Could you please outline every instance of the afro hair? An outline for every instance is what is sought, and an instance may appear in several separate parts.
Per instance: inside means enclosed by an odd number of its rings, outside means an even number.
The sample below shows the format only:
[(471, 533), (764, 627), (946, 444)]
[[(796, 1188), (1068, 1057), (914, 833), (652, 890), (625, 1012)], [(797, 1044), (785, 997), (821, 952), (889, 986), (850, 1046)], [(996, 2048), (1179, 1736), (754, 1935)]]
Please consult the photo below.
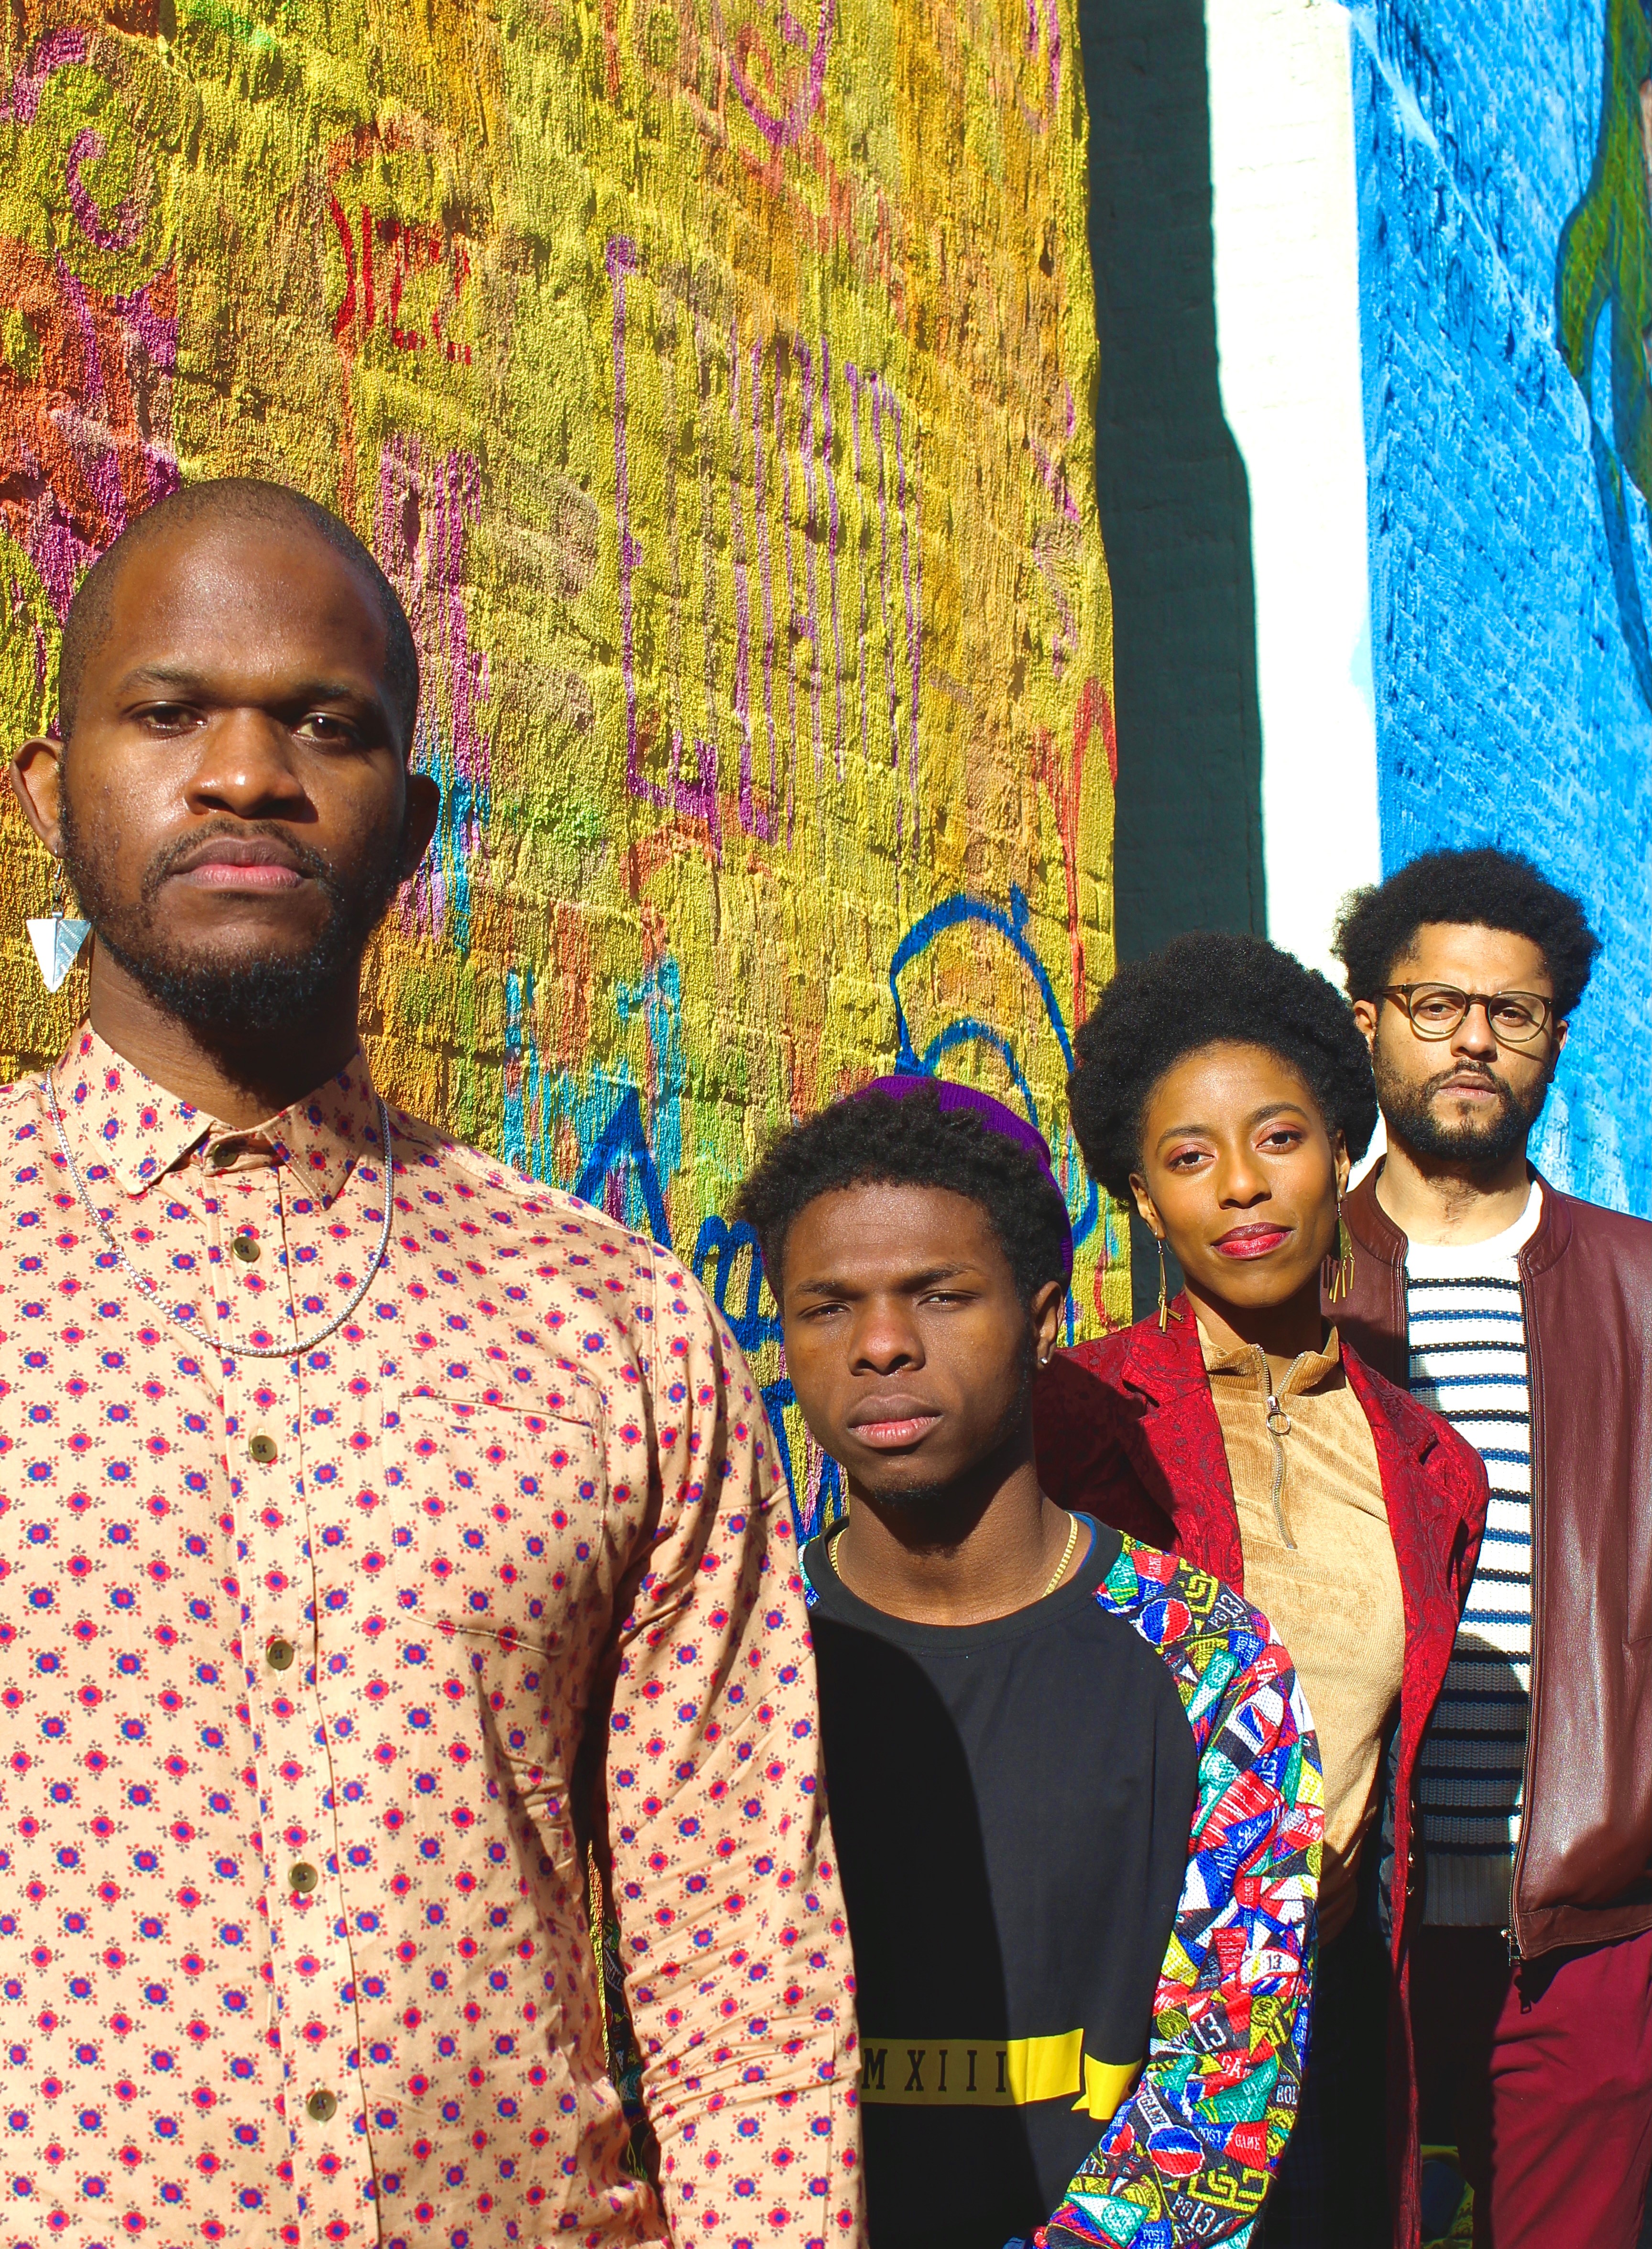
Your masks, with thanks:
[(780, 1301), (786, 1236), (798, 1215), (821, 1195), (862, 1185), (893, 1184), (939, 1188), (974, 1200), (985, 1212), (1004, 1251), (1023, 1302), (1029, 1302), (1047, 1282), (1064, 1282), (1070, 1254), (1070, 1221), (1059, 1192), (1034, 1154), (993, 1129), (969, 1108), (941, 1109), (937, 1092), (926, 1088), (901, 1098), (880, 1091), (844, 1098), (779, 1135), (739, 1190), (733, 1214), (754, 1230), (775, 1300)]
[(1527, 858), (1490, 847), (1433, 852), (1415, 859), (1380, 884), (1354, 891), (1344, 902), (1333, 939), (1333, 953), (1344, 966), (1350, 998), (1373, 1000), (1394, 980), (1394, 969), (1410, 954), (1420, 927), (1431, 924), (1479, 925), (1525, 937), (1539, 948), (1554, 987), (1556, 1016), (1567, 1018), (1583, 996), (1600, 945), (1577, 898), (1549, 883)]
[(1070, 1095), (1074, 1131), (1091, 1173), (1113, 1197), (1128, 1201), (1130, 1174), (1139, 1170), (1142, 1125), (1153, 1092), (1169, 1069), (1185, 1056), (1216, 1042), (1263, 1046), (1299, 1073), (1311, 1090), (1328, 1129), (1342, 1132), (1351, 1158), (1363, 1154), (1376, 1124), (1377, 1106), (1368, 1053), (1347, 1002), (1326, 979), (1262, 939), (1242, 934), (1201, 931), (1179, 937), (1149, 957), (1121, 967), (1077, 1035)]

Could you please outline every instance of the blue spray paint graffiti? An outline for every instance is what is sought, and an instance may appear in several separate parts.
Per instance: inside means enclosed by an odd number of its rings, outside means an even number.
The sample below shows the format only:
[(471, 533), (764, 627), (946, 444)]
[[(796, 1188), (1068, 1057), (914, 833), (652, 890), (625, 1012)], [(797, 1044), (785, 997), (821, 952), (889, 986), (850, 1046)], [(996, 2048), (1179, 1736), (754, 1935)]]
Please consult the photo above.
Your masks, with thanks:
[(627, 1225), (669, 1245), (671, 1235), (661, 1175), (669, 1180), (682, 1161), (681, 1098), (685, 1075), (678, 1021), (679, 971), (669, 956), (637, 987), (619, 987), (616, 1004), (623, 1020), (641, 1011), (648, 1025), (657, 1085), (654, 1138), (644, 1128), (641, 1096), (623, 1058), (612, 1071), (595, 1067), (582, 1086), (567, 1070), (549, 1070), (541, 1063), (533, 1028), (533, 976), (513, 970), (506, 979), (505, 1042), (506, 1062), (501, 1152), (505, 1160), (534, 1178), (556, 1179), (555, 1141), (559, 1124), (572, 1124), (580, 1162), (570, 1189)]
[[(1002, 1063), (1031, 1124), (1049, 1138), (1026, 1069), (1011, 1041), (994, 1027), (967, 1012), (943, 1020), (919, 1051), (913, 1043), (901, 981), (903, 974), (922, 959), (943, 932), (972, 924), (1007, 943), (1026, 972), (1059, 1050), (1062, 1080), (1070, 1072), (1073, 1059), (1070, 1032), (1050, 978), (1029, 937), (1029, 903), (1018, 887), (1012, 887), (1008, 911), (969, 894), (960, 892), (940, 903), (906, 933), (895, 951), (889, 973), (898, 1029), (897, 1073), (939, 1076), (947, 1056), (966, 1046), (984, 1047)], [(1105, 1221), (1097, 1188), (1088, 1177), (1069, 1130), (1052, 1150), (1058, 1177), (1064, 1180), (1076, 1247), (1082, 1246)], [(1064, 1311), (1068, 1342), (1076, 1333), (1077, 1310), (1070, 1291)]]
[(1384, 867), (1391, 869), (1430, 849), (1493, 843), (1526, 854), (1583, 901), (1604, 950), (1572, 1030), (1532, 1152), (1557, 1185), (1583, 1196), (1652, 1215), (1652, 1045), (1641, 1034), (1652, 1017), (1652, 649), (1648, 494), (1652, 492), (1652, 219), (1641, 86), (1652, 75), (1652, 31), (1642, 0), (1353, 0), (1352, 19), (1362, 354), (1372, 567), (1373, 664)]
[[(580, 1157), (571, 1191), (670, 1248), (672, 1235), (664, 1186), (681, 1167), (686, 1063), (681, 1035), (680, 967), (667, 955), (636, 985), (617, 987), (615, 1009), (622, 1024), (642, 1017), (649, 1040), (653, 1095), (645, 1120), (643, 1096), (623, 1059), (612, 1069), (594, 1069), (583, 1082), (541, 1064), (533, 1028), (532, 977), (513, 972), (506, 984), (506, 1083), (503, 1149), (506, 1159), (536, 1178), (554, 1179), (557, 1128), (570, 1124)], [(1012, 1039), (973, 1013), (952, 1014), (933, 1028), (920, 1049), (914, 1042), (904, 980), (947, 931), (970, 930), (978, 943), (1006, 944), (1030, 983), (1036, 1030), (1055, 1038), (1063, 1077), (1072, 1062), (1070, 1034), (1052, 984), (1028, 936), (1029, 902), (1013, 889), (1008, 911), (967, 893), (944, 900), (910, 929), (895, 949), (888, 974), (897, 1016), (897, 1072), (935, 1076), (949, 1056), (968, 1047), (984, 1048), (996, 1057), (1033, 1125), (1044, 1131), (1026, 1063)], [(766, 1291), (761, 1256), (752, 1229), (712, 1212), (701, 1221), (689, 1262), (742, 1351), (749, 1357), (782, 1343), (781, 1322)], [(800, 1540), (807, 1540), (841, 1512), (843, 1495), (839, 1467), (808, 1442), (805, 1465), (795, 1460), (787, 1419), (797, 1399), (783, 1369), (762, 1391)], [(1058, 1153), (1078, 1244), (1103, 1221), (1098, 1198), (1068, 1134)], [(1075, 1324), (1070, 1296), (1067, 1310), (1070, 1338)]]
[[(765, 1277), (756, 1238), (748, 1226), (710, 1213), (702, 1221), (691, 1261), (691, 1269), (706, 1288), (742, 1351), (750, 1357), (768, 1345), (781, 1345), (782, 1328), (776, 1314), (761, 1307)], [(841, 1482), (836, 1462), (822, 1458), (799, 1486), (785, 1414), (796, 1402), (794, 1386), (783, 1372), (761, 1391), (788, 1485), (798, 1539), (803, 1543), (840, 1511)]]

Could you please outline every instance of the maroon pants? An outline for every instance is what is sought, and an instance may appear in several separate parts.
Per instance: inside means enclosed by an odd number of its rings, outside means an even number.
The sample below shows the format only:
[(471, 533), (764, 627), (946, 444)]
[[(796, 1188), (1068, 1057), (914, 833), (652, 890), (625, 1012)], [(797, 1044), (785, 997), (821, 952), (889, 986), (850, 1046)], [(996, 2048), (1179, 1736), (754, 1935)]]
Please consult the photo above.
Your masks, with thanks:
[(1595, 1947), (1563, 1950), (1511, 1965), (1504, 1936), (1494, 1930), (1426, 1928), (1413, 1942), (1410, 1983), (1423, 2142), (1455, 2144), (1475, 2196), (1475, 2249), (1635, 2249), (1652, 2163), (1652, 1932)]

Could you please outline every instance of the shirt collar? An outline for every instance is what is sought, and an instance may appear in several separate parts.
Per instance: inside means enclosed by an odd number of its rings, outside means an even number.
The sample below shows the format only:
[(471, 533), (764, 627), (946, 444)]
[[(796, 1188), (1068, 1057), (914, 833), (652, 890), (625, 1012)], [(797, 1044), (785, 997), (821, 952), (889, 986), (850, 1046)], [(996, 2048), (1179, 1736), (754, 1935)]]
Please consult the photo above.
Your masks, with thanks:
[(59, 1105), (74, 1136), (97, 1153), (81, 1157), (89, 1173), (106, 1174), (134, 1199), (191, 1158), (217, 1177), (282, 1163), (299, 1184), (326, 1208), (343, 1187), (356, 1160), (378, 1148), (377, 1105), (364, 1056), (359, 1048), (346, 1069), (262, 1124), (250, 1128), (225, 1124), (158, 1086), (87, 1026), (73, 1040), (54, 1074)]
[[(1340, 1365), (1339, 1331), (1332, 1326), (1320, 1352), (1307, 1351), (1299, 1354), (1277, 1394), (1281, 1398), (1298, 1396), (1315, 1389), (1336, 1373)], [(1265, 1364), (1258, 1347), (1242, 1345), (1225, 1350), (1210, 1339), (1201, 1325), (1199, 1332), (1207, 1374), (1251, 1374)]]

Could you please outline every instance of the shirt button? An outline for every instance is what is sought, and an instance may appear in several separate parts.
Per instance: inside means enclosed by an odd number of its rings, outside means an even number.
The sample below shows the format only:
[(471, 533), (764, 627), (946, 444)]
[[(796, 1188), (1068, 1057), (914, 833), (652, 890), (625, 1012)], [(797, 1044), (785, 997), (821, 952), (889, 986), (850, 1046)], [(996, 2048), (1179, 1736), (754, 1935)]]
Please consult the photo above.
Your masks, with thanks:
[(240, 1234), (234, 1237), (231, 1245), (232, 1253), (240, 1262), (250, 1264), (258, 1261), (261, 1254), (258, 1241), (249, 1234)]
[(225, 1169), (232, 1166), (243, 1152), (242, 1145), (238, 1141), (226, 1140), (217, 1144), (209, 1152), (209, 1162), (216, 1169)]
[(267, 1645), (266, 1659), (271, 1668), (283, 1672), (293, 1665), (296, 1651), (292, 1642), (281, 1638), (275, 1638)]
[(290, 1888), (299, 1895), (307, 1895), (315, 1890), (319, 1882), (317, 1869), (306, 1862), (299, 1862), (291, 1867), (289, 1873)]
[(309, 2117), (319, 2122), (327, 2122), (335, 2115), (338, 2106), (337, 2097), (330, 2091), (319, 2089), (309, 2096), (306, 2104)]
[(272, 1464), (278, 1457), (278, 1449), (275, 1441), (267, 1434), (260, 1433), (251, 1437), (247, 1448), (252, 1461), (262, 1465)]

